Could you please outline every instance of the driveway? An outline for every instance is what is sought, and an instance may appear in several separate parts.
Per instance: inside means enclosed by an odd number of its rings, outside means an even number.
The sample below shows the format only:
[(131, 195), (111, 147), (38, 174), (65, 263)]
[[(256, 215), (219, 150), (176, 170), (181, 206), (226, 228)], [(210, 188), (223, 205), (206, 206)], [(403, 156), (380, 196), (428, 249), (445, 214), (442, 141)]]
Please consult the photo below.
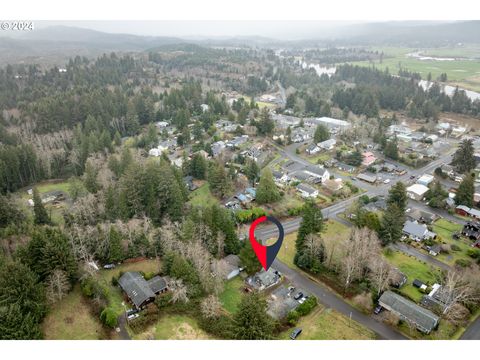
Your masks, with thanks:
[(118, 333), (120, 337), (121, 340), (131, 340), (131, 338), (127, 330), (126, 329), (126, 322), (127, 322), (125, 313), (120, 314), (117, 319), (118, 323), (118, 327), (120, 330)]
[(397, 242), (399, 243), (391, 244), (391, 248), (398, 250), (408, 255), (414, 256), (416, 258), (421, 261), (423, 261), (447, 271), (451, 270), (451, 267), (443, 262), (438, 260), (430, 255), (422, 253), (414, 248), (407, 245), (403, 243)]

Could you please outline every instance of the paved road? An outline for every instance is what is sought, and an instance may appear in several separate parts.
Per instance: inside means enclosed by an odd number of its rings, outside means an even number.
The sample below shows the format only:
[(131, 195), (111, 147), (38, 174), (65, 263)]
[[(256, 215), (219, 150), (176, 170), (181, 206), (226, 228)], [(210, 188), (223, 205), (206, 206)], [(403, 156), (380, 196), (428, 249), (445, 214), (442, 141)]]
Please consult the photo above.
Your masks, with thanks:
[(462, 335), (460, 339), (463, 340), (480, 340), (480, 315), (466, 330)]
[(371, 317), (364, 314), (347, 303), (343, 299), (336, 295), (326, 287), (319, 283), (313, 281), (306, 275), (298, 271), (292, 269), (278, 260), (275, 260), (272, 267), (284, 274), (295, 286), (303, 289), (310, 293), (315, 295), (322, 304), (337, 311), (354, 320), (375, 332), (380, 339), (397, 340), (408, 339), (392, 328), (385, 324), (377, 321)]
[(127, 330), (126, 329), (126, 318), (125, 313), (120, 314), (117, 319), (118, 323), (118, 327), (120, 330), (118, 333), (122, 341), (123, 340), (131, 340), (131, 338)]

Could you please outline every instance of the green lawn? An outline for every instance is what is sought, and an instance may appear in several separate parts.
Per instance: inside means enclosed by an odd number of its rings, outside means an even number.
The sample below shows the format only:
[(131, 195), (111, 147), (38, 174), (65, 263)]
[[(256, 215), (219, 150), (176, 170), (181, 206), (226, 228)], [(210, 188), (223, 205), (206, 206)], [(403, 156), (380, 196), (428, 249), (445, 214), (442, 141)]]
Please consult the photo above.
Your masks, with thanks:
[[(397, 74), (400, 66), (404, 69), (420, 73), (423, 79), (426, 79), (429, 72), (432, 74), (432, 78), (435, 79), (442, 73), (447, 73), (448, 80), (454, 85), (458, 84), (474, 91), (480, 91), (480, 61), (476, 60), (458, 60), (450, 61), (422, 60), (405, 56), (416, 49), (404, 48), (388, 48), (381, 48), (375, 49), (383, 51), (386, 55), (381, 63), (377, 60), (373, 62), (365, 61), (353, 62), (352, 64), (363, 66), (374, 66), (379, 69), (389, 68), (390, 73)], [(425, 56), (427, 54), (441, 56), (471, 56), (471, 49), (470, 55), (462, 54), (462, 50), (455, 51), (444, 49), (446, 51), (427, 49), (420, 53)], [(478, 50), (473, 50), (474, 51), (478, 57)]]
[(141, 340), (153, 339), (158, 340), (190, 340), (209, 339), (209, 335), (199, 328), (197, 321), (187, 316), (179, 315), (165, 315), (160, 318), (153, 326), (143, 333), (134, 336), (134, 339)]
[(77, 285), (64, 299), (52, 306), (51, 310), (44, 320), (42, 326), (45, 339), (54, 340), (94, 340), (107, 338), (102, 325), (95, 315), (93, 315), (88, 304), (88, 300), (83, 297), (79, 286)]
[(222, 304), (224, 309), (228, 312), (232, 314), (236, 312), (241, 301), (242, 295), (243, 280), (240, 276), (236, 276), (236, 277), (226, 282), (224, 288), (223, 292), (220, 294), (219, 298)]
[(297, 325), (283, 332), (279, 336), (280, 339), (288, 339), (291, 333), (294, 328), (302, 328), (302, 332), (298, 339), (301, 340), (371, 340), (377, 338), (373, 332), (347, 317), (342, 314), (331, 309), (326, 309), (321, 306), (318, 306), (313, 312), (300, 320)]
[(428, 285), (432, 285), (436, 282), (440, 272), (438, 268), (434, 268), (428, 264), (418, 261), (415, 257), (407, 255), (398, 251), (394, 251), (389, 254), (384, 254), (384, 255), (388, 261), (402, 272), (408, 277), (407, 283), (399, 291), (414, 300), (419, 302), (424, 294), (417, 288), (413, 287), (412, 283), (416, 279), (420, 280)]
[(452, 238), (453, 233), (461, 231), (462, 225), (443, 219), (440, 219), (435, 222), (433, 226), (433, 231), (438, 234), (437, 239), (440, 243), (449, 247), (454, 244), (460, 248), (459, 252), (450, 250), (448, 254), (442, 253), (437, 256), (438, 259), (450, 265), (453, 265), (457, 259), (473, 260), (467, 255), (467, 251), (471, 248), (471, 241), (461, 236), (460, 239), (456, 240)]
[(210, 190), (209, 184), (206, 181), (206, 183), (191, 193), (191, 196), (189, 201), (191, 205), (196, 206), (210, 206), (219, 202), (217, 198), (214, 197)]
[(333, 156), (329, 153), (322, 153), (320, 154), (311, 156), (304, 154), (300, 156), (313, 164), (316, 164), (323, 163), (326, 161), (330, 160), (332, 157)]

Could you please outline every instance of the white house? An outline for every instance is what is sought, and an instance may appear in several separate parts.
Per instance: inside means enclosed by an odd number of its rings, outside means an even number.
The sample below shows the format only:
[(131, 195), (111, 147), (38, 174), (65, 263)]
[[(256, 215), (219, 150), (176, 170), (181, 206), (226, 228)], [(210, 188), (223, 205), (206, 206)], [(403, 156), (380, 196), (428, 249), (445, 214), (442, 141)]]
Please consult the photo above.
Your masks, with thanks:
[(313, 155), (319, 152), (320, 150), (320, 149), (317, 145), (313, 143), (314, 144), (312, 144), (307, 147), (306, 151), (309, 155)]
[(414, 200), (415, 200), (419, 201), (423, 199), (425, 195), (429, 190), (427, 186), (420, 184), (417, 183), (410, 186), (406, 189), (407, 191), (407, 196)]
[(434, 181), (434, 176), (429, 174), (424, 174), (417, 180), (417, 184), (421, 184), (422, 185), (427, 186)]
[(307, 198), (316, 198), (318, 195), (318, 190), (312, 187), (307, 184), (302, 184), (304, 183), (297, 185), (297, 189), (302, 197)]
[(318, 143), (317, 146), (324, 150), (328, 151), (333, 149), (336, 144), (336, 140), (334, 139), (329, 139)]

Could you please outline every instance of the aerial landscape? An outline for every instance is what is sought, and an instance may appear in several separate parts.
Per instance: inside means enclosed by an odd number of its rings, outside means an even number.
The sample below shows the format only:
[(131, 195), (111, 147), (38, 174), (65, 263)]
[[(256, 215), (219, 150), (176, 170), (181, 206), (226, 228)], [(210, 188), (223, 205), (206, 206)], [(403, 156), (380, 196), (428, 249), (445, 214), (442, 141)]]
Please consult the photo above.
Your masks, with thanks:
[[(258, 33), (208, 35), (190, 25), (199, 35), (139, 34), (131, 23), (121, 31), (108, 31), (122, 22), (89, 23), (75, 20), (68, 25), (44, 20), (28, 24), (2, 21), (2, 29), (21, 27), (22, 31), (0, 33), (0, 340), (480, 340), (480, 21), (345, 22), (326, 25), (289, 37)], [(274, 262), (266, 270), (249, 236), (249, 228), (266, 249), (283, 237)], [(264, 215), (281, 223), (257, 223)], [(248, 20), (234, 26), (249, 28)]]

